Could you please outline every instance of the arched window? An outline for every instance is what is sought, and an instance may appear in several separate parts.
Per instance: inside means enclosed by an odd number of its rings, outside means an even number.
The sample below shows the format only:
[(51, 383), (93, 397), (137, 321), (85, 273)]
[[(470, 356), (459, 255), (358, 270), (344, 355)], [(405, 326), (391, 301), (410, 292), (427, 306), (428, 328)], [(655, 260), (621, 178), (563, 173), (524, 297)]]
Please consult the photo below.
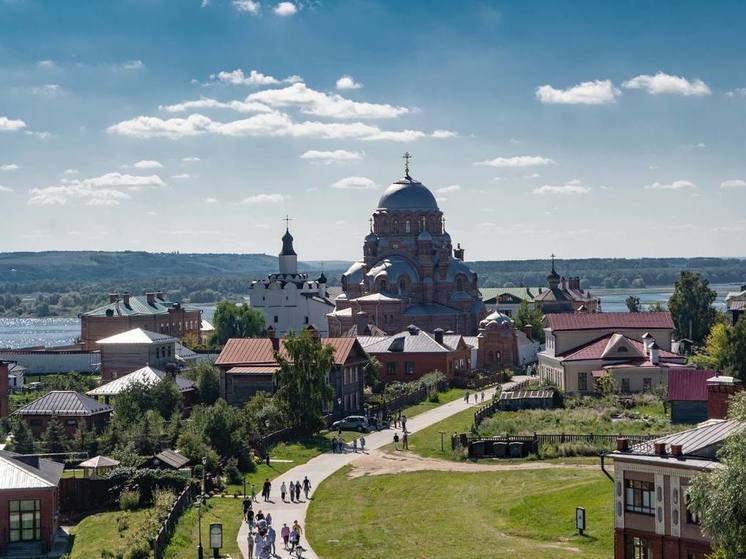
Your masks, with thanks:
[(405, 231), (406, 233), (410, 233), (411, 231), (411, 225), (410, 220), (406, 220), (405, 223)]
[(394, 220), (393, 223), (393, 232), (394, 234), (398, 234), (399, 232), (399, 224), (398, 220)]
[(456, 287), (458, 291), (464, 291), (464, 279), (461, 275), (456, 278)]
[(399, 281), (399, 290), (400, 294), (402, 294), (406, 293), (407, 289), (407, 283), (405, 278), (400, 278)]
[(428, 229), (427, 226), (427, 220), (425, 216), (422, 216), (421, 219), (421, 229), (422, 231), (426, 231)]

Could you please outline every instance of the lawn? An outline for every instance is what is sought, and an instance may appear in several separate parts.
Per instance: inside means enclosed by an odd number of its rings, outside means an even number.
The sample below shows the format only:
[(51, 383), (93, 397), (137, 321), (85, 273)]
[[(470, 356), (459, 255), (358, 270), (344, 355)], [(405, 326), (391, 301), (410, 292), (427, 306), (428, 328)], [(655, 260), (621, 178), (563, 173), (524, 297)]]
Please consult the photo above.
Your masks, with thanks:
[(146, 528), (148, 521), (148, 513), (150, 509), (144, 508), (139, 510), (128, 512), (118, 511), (104, 512), (86, 517), (75, 527), (70, 531), (74, 536), (73, 545), (70, 555), (70, 559), (93, 559), (101, 557), (103, 551), (110, 551), (113, 556), (128, 549), (131, 538), (135, 537)]
[[(319, 487), (311, 504), (306, 527), (311, 545), (322, 559), (388, 559), (392, 557), (436, 559), (519, 556), (523, 559), (567, 559), (581, 557), (585, 559), (608, 559), (613, 553), (613, 486), (597, 469), (568, 469), (470, 473), (456, 472), (419, 472), (347, 479), (345, 469), (330, 477)], [(577, 506), (585, 506), (587, 521), (586, 536), (577, 536), (575, 529), (575, 510)]]
[[(202, 508), (202, 540), (205, 551), (205, 557), (212, 557), (212, 553), (209, 547), (209, 524), (214, 523), (222, 523), (223, 529), (223, 546), (221, 550), (221, 557), (230, 557), (234, 559), (241, 559), (242, 557), (238, 548), (237, 536), (242, 514), (242, 499), (214, 497), (208, 500), (207, 506)], [(198, 522), (196, 509), (192, 507), (181, 516), (164, 554), (164, 559), (193, 559), (196, 555), (196, 549), (198, 541)]]
[(447, 390), (439, 393), (438, 402), (431, 402), (427, 399), (417, 404), (408, 407), (401, 411), (403, 414), (410, 418), (439, 406), (464, 397), (463, 396), (466, 389), (458, 388), (450, 388)]

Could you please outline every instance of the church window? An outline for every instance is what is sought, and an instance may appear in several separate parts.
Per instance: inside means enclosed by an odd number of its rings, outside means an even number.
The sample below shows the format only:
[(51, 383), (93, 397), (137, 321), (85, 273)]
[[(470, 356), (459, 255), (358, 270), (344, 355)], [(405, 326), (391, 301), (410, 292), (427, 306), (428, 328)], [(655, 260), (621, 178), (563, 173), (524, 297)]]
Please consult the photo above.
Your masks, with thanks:
[(274, 323), (278, 323), (278, 317), (276, 314), (274, 317)]
[(403, 278), (402, 277), (399, 281), (399, 290), (402, 294), (406, 293), (406, 280)]
[(398, 234), (399, 232), (399, 225), (398, 220), (394, 220), (393, 225), (393, 232), (394, 234)]
[(305, 324), (309, 324), (309, 317), (307, 316), (305, 316), (304, 321)]
[(423, 216), (421, 219), (421, 227), (422, 231), (426, 231), (427, 229), (426, 217)]
[(405, 231), (406, 233), (410, 233), (411, 231), (411, 225), (410, 220), (406, 220), (405, 225)]
[(457, 290), (460, 291), (464, 291), (464, 281), (463, 277), (459, 276), (456, 281)]

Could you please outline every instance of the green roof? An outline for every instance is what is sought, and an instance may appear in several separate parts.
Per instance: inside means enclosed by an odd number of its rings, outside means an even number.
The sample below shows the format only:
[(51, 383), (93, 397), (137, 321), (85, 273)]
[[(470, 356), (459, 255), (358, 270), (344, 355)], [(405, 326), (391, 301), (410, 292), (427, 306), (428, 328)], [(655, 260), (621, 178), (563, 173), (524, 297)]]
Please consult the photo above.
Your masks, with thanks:
[(547, 288), (531, 287), (506, 287), (502, 288), (479, 288), (482, 295), (483, 301), (487, 302), (491, 299), (495, 299), (499, 296), (504, 294), (511, 295), (519, 299), (526, 300), (530, 302), (539, 294), (540, 290), (543, 290)]
[[(90, 311), (82, 314), (81, 316), (107, 316), (107, 311), (111, 311), (113, 316), (155, 315), (168, 313), (170, 309), (175, 307), (181, 304), (174, 302), (160, 299), (155, 297), (153, 303), (148, 303), (147, 296), (129, 296), (129, 305), (125, 305), (121, 296), (118, 302), (110, 303)], [(189, 311), (196, 310), (191, 308), (185, 307), (184, 309)]]

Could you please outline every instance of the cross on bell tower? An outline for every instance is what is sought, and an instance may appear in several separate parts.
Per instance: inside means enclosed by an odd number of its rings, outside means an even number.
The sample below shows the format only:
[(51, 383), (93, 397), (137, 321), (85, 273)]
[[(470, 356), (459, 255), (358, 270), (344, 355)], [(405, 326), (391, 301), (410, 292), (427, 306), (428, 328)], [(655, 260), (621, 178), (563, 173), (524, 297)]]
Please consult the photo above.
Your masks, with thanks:
[(555, 254), (553, 253), (552, 252), (551, 256), (552, 272), (555, 272)]
[(410, 179), (409, 166), (410, 160), (412, 157), (410, 153), (409, 152), (405, 152), (404, 156), (403, 154), (403, 158), (405, 161), (405, 178)]
[(289, 217), (286, 213), (286, 216), (281, 220), (284, 221), (286, 224), (286, 231), (289, 231), (289, 222), (293, 220), (294, 219), (290, 218)]

